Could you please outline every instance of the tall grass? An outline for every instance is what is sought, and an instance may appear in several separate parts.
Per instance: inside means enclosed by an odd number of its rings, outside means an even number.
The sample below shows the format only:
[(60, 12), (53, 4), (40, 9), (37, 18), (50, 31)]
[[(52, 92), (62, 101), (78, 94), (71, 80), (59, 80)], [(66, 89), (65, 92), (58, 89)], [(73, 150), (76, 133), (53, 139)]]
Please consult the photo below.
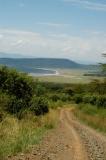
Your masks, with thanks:
[(10, 156), (18, 153), (19, 152), (23, 152), (30, 149), (33, 145), (38, 144), (44, 135), (48, 130), (53, 128), (56, 126), (58, 119), (58, 113), (55, 111), (51, 111), (51, 112), (44, 116), (39, 117), (39, 118), (29, 114), (23, 120), (19, 120), (13, 117), (9, 116), (4, 119), (0, 124), (0, 160), (3, 160), (6, 156)]
[(88, 125), (96, 129), (105, 133), (106, 133), (106, 109), (102, 108), (99, 108), (93, 105), (87, 104), (82, 104), (78, 105), (74, 111), (74, 114), (82, 121)]

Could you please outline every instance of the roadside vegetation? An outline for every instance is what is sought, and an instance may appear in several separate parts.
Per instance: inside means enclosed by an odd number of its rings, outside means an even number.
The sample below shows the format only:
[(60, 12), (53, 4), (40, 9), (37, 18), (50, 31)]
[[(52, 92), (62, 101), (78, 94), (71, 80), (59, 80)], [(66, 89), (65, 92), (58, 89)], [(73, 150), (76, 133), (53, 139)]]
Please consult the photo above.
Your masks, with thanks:
[(27, 75), (22, 73), (18, 73), (16, 70), (10, 69), (4, 66), (0, 68), (0, 121), (0, 159), (4, 159), (4, 157), (13, 155), (18, 153), (19, 152), (23, 152), (30, 149), (31, 147), (32, 146), (38, 143), (47, 131), (53, 128), (57, 125), (58, 121), (58, 111), (54, 111), (49, 107), (49, 103), (45, 95), (45, 89), (42, 85), (37, 82), (35, 82), (32, 78), (27, 76)]
[(24, 118), (20, 120), (13, 116), (8, 115), (4, 118), (0, 124), (0, 159), (2, 159), (7, 156), (9, 155), (9, 156), (17, 154), (19, 152), (24, 152), (30, 150), (32, 146), (38, 144), (44, 135), (46, 133), (51, 129), (55, 127), (56, 127), (58, 120), (58, 113), (54, 111), (50, 111), (49, 113), (44, 116), (39, 117), (35, 116), (31, 113), (28, 113), (28, 114), (24, 116)]
[(106, 110), (105, 108), (101, 108), (90, 104), (82, 104), (78, 105), (75, 109), (76, 110), (73, 110), (75, 116), (78, 118), (84, 123), (90, 126), (99, 131), (106, 133)]
[(72, 106), (72, 104), (77, 104), (75, 109), (74, 114), (80, 119), (85, 122), (89, 125), (106, 133), (106, 79), (101, 81), (97, 80), (93, 80), (91, 83), (79, 84), (72, 84), (43, 82), (37, 81), (33, 78), (24, 73), (20, 73), (13, 69), (8, 68), (2, 65), (0, 68), (0, 158), (3, 159), (4, 157), (13, 155), (19, 152), (23, 152), (29, 150), (31, 147), (39, 142), (47, 131), (53, 128), (58, 124), (59, 116), (58, 116), (60, 108), (66, 106)]

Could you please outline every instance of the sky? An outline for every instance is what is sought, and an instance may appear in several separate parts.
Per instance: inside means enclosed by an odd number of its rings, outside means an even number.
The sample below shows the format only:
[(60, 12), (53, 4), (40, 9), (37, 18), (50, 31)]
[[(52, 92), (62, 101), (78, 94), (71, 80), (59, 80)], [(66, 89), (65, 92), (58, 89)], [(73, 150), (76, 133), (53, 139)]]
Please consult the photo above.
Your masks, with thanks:
[(106, 0), (0, 0), (0, 56), (15, 57), (38, 57), (61, 58), (65, 58), (73, 60), (77, 62), (84, 63), (93, 63), (104, 62), (104, 58), (100, 55), (103, 53), (106, 53)]

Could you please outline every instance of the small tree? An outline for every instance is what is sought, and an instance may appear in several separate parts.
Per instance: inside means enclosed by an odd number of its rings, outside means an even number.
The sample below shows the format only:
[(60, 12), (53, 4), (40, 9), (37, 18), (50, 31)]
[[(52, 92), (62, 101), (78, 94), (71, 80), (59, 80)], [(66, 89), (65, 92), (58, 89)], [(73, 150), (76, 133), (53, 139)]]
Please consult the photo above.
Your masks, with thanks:
[[(106, 64), (104, 63), (105, 64), (101, 64), (102, 73), (105, 74), (106, 74)], [(104, 55), (102, 56), (106, 58), (106, 54), (105, 53), (101, 54)]]
[(49, 112), (48, 105), (48, 104), (47, 100), (43, 97), (38, 97), (34, 96), (32, 99), (30, 106), (31, 110), (32, 111), (37, 115), (44, 115), (44, 114)]

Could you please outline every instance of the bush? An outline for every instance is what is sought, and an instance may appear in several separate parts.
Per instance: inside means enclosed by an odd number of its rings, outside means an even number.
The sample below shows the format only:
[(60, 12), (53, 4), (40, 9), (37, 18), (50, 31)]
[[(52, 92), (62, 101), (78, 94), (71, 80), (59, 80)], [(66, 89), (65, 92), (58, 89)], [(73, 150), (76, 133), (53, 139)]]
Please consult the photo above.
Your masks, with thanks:
[(67, 94), (61, 94), (60, 96), (60, 100), (64, 102), (69, 101), (71, 99), (69, 95)]
[(64, 93), (59, 93), (61, 94), (57, 93), (59, 94), (54, 94), (49, 96), (48, 98), (52, 100), (54, 102), (56, 102), (60, 100), (60, 101), (65, 102), (70, 100), (71, 98), (68, 94)]
[(100, 96), (102, 95), (87, 95), (83, 96), (83, 102), (86, 103), (87, 103), (98, 106), (99, 107), (106, 107), (106, 96), (104, 95)]
[(5, 92), (10, 95), (12, 95), (16, 97), (18, 98), (16, 99), (23, 99), (28, 102), (31, 98), (33, 94), (33, 83), (32, 79), (25, 75), (26, 74), (18, 73), (16, 70), (10, 69), (6, 67), (0, 67), (0, 89), (4, 92)]
[(74, 93), (73, 89), (69, 88), (66, 88), (64, 92), (71, 96), (75, 95), (74, 94)]
[(97, 95), (87, 95), (83, 96), (83, 102), (85, 103), (89, 103), (93, 105), (96, 105), (96, 101), (98, 97)]
[(88, 104), (84, 105), (86, 104), (80, 104), (78, 107), (80, 110), (81, 111), (86, 114), (93, 115), (95, 115), (96, 114), (98, 109), (96, 108), (98, 107)]
[(45, 94), (46, 92), (45, 87), (44, 87), (40, 84), (36, 84), (35, 88), (35, 92), (36, 96), (40, 96)]
[(85, 103), (89, 103), (90, 102), (90, 98), (92, 98), (88, 95), (84, 95), (83, 98), (83, 102)]
[(36, 115), (44, 115), (44, 114), (49, 112), (48, 105), (48, 104), (47, 100), (43, 97), (38, 97), (34, 96), (31, 101), (30, 108), (31, 106), (31, 112), (32, 110), (35, 114)]
[(32, 79), (33, 78), (28, 77), (26, 74), (20, 73), (15, 70), (7, 68), (8, 67), (2, 66), (4, 67), (0, 67), (0, 88), (1, 92), (5, 92), (4, 96), (2, 93), (0, 96), (0, 107), (1, 105), (3, 109), (10, 113), (15, 114), (19, 113), (20, 111), (29, 107), (29, 103), (32, 98), (32, 97), (34, 93), (34, 83)]
[(105, 107), (106, 109), (106, 96), (98, 96), (97, 100), (96, 101), (96, 105), (99, 107)]
[(79, 94), (77, 95), (75, 95), (74, 98), (75, 102), (78, 104), (83, 102), (83, 96)]
[(50, 99), (52, 99), (52, 101), (57, 102), (59, 99), (60, 101), (60, 99), (59, 95), (55, 94), (54, 94), (50, 96)]
[(18, 113), (22, 111), (24, 108), (24, 110), (29, 107), (27, 103), (26, 105), (26, 102), (22, 99), (18, 99), (15, 97), (11, 97), (10, 101), (7, 108), (6, 109), (9, 113), (18, 115)]
[(97, 95), (92, 95), (90, 98), (90, 104), (95, 105), (96, 105), (96, 101), (98, 97)]
[(0, 93), (0, 110), (5, 110), (7, 108), (10, 101), (10, 96), (5, 93), (1, 92)]

